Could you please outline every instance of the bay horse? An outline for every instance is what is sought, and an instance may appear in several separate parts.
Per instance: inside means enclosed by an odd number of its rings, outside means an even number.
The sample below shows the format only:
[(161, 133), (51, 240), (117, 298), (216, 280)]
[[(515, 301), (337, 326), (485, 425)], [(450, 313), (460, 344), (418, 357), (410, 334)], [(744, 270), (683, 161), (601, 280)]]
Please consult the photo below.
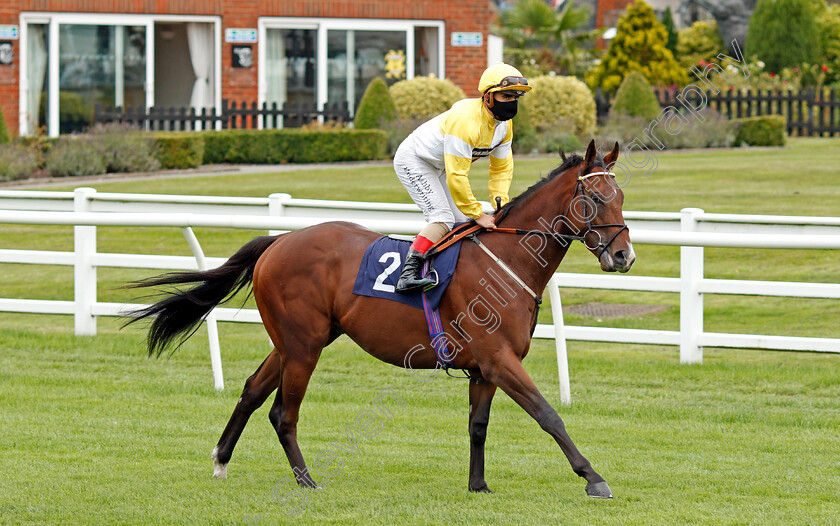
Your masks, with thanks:
[[(268, 415), (300, 486), (318, 488), (310, 474), (296, 439), (300, 405), (323, 348), (344, 333), (373, 357), (397, 366), (431, 370), (440, 366), (431, 346), (415, 353), (417, 343), (431, 341), (422, 310), (384, 299), (353, 295), (352, 290), (364, 251), (380, 234), (346, 222), (330, 222), (275, 236), (260, 236), (245, 245), (223, 265), (211, 270), (170, 273), (133, 283), (132, 287), (195, 284), (192, 289), (170, 291), (164, 299), (135, 313), (133, 321), (152, 317), (147, 340), (149, 355), (159, 355), (177, 340), (182, 342), (198, 328), (207, 313), (251, 282), (256, 304), (274, 348), (245, 384), (244, 390), (212, 454), (215, 476), (224, 479), (232, 452), (250, 416), (275, 389), (279, 391)], [(627, 272), (636, 259), (622, 214), (623, 194), (609, 170), (619, 155), (619, 143), (602, 158), (591, 141), (583, 158), (573, 154), (556, 169), (495, 213), (497, 227), (510, 232), (482, 231), (477, 237), (482, 243), (463, 242), (454, 275), (440, 303), (440, 316), (454, 328), (447, 335), (458, 350), (451, 364), (469, 374), (469, 422), (470, 452), (468, 490), (476, 492), (490, 492), (484, 477), (484, 449), (490, 406), (498, 386), (555, 439), (576, 473), (587, 481), (586, 492), (591, 497), (612, 498), (609, 486), (572, 442), (559, 415), (543, 397), (521, 364), (528, 352), (543, 291), (573, 240), (581, 240), (598, 259), (602, 270)], [(465, 316), (475, 298), (488, 296), (487, 280), (481, 278), (488, 269), (501, 270), (505, 263), (510, 271), (496, 287), (507, 291), (503, 313), (491, 328), (481, 316)], [(500, 265), (482, 251), (481, 243), (501, 261)]]

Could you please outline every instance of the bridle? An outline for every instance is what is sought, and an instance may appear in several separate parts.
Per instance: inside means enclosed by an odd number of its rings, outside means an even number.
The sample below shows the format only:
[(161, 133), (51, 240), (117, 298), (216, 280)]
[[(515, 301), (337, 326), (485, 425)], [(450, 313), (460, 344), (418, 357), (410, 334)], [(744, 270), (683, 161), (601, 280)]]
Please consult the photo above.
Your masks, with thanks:
[[(590, 199), (581, 199), (583, 208), (582, 213), (585, 223), (585, 228), (582, 234), (562, 234), (554, 232), (539, 230), (528, 230), (512, 228), (495, 227), (492, 232), (510, 233), (521, 235), (533, 235), (545, 237), (550, 237), (563, 244), (567, 241), (581, 241), (587, 248), (596, 252), (596, 256), (599, 260), (601, 256), (622, 232), (628, 229), (627, 224), (605, 224), (593, 225), (587, 211), (587, 203)], [(615, 176), (607, 170), (581, 175), (582, 169), (579, 165), (575, 193), (570, 202), (569, 207), (564, 217), (570, 217), (576, 199), (580, 196), (586, 197), (583, 187), (583, 181), (591, 177), (605, 175)], [(619, 228), (605, 244), (598, 229), (615, 227)], [(590, 248), (586, 241), (586, 237), (593, 232), (598, 236), (598, 243), (594, 248)]]

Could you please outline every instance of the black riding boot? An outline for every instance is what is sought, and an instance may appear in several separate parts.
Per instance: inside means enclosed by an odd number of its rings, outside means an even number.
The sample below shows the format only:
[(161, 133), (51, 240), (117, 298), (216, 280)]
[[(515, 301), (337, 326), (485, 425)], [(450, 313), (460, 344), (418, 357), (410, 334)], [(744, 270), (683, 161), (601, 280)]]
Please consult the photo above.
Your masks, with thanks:
[(395, 290), (400, 293), (408, 293), (418, 291), (429, 285), (435, 284), (435, 280), (429, 277), (422, 278), (420, 275), (424, 261), (424, 256), (418, 251), (410, 248)]

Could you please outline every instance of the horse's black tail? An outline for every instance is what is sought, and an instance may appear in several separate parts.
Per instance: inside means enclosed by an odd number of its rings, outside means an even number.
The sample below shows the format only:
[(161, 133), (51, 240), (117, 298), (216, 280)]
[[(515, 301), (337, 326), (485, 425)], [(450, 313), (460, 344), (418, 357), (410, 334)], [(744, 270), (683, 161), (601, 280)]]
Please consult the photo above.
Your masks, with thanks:
[(153, 286), (198, 283), (194, 288), (183, 291), (177, 289), (168, 293), (167, 297), (152, 305), (130, 313), (135, 318), (126, 322), (125, 326), (143, 319), (154, 318), (150, 325), (147, 340), (149, 355), (160, 355), (177, 338), (178, 343), (173, 352), (198, 329), (201, 323), (214, 307), (230, 298), (252, 281), (256, 263), (259, 258), (276, 239), (276, 236), (262, 236), (254, 239), (245, 245), (220, 267), (205, 271), (173, 272), (131, 283), (127, 288), (137, 288)]

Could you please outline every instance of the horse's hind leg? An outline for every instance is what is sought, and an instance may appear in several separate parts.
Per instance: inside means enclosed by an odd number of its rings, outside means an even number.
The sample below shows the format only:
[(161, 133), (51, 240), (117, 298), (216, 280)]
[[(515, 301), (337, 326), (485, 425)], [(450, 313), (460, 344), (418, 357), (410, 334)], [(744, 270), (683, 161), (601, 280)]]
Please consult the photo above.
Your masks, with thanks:
[(227, 472), (227, 465), (232, 455), (233, 450), (252, 413), (261, 406), (270, 394), (279, 386), (283, 372), (283, 354), (275, 347), (274, 349), (257, 369), (253, 375), (246, 380), (244, 388), (231, 417), (212, 453), (212, 457), (214, 461), (214, 478), (226, 478)]
[(282, 378), (281, 385), (273, 405), (269, 412), (269, 418), (276, 431), (277, 435), (291, 466), (297, 481), (301, 486), (314, 488), (318, 487), (311, 477), (298, 444), (296, 431), (300, 407), (309, 381), (320, 356), (321, 347), (302, 349), (296, 353), (288, 352)]
[(470, 379), (469, 390), (469, 424), (470, 446), (469, 480), (468, 489), (474, 492), (492, 492), (487, 486), (484, 475), (484, 450), (491, 403), (497, 386), (478, 376)]

